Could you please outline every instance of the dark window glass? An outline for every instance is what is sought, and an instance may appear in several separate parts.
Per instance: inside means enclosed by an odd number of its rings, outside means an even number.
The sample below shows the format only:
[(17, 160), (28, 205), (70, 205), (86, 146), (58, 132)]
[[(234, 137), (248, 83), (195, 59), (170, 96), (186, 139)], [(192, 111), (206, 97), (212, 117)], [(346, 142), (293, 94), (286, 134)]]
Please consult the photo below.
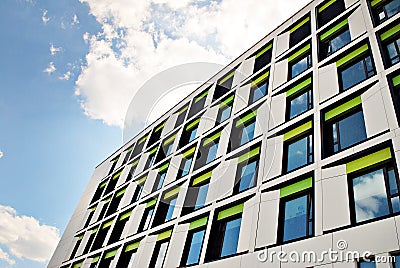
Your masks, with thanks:
[(159, 141), (160, 139), (163, 127), (160, 128), (161, 124), (160, 126), (156, 127), (154, 131), (151, 135), (149, 139), (149, 141), (147, 145), (147, 147), (148, 147)]
[(334, 53), (346, 45), (351, 42), (351, 38), (349, 30), (347, 26), (346, 29), (344, 29), (327, 40), (323, 41), (320, 42), (320, 54), (321, 60), (325, 59), (325, 58)]
[(189, 187), (187, 193), (185, 200), (184, 206), (182, 210), (182, 215), (185, 215), (203, 207), (205, 206), (209, 185), (209, 179), (193, 186)]
[(181, 125), (184, 121), (186, 116), (187, 111), (187, 107), (186, 105), (186, 110), (184, 110), (184, 107), (179, 113), (178, 111), (178, 116), (176, 121), (175, 124), (175, 128)]
[[(294, 31), (291, 32), (289, 38), (289, 46), (292, 47), (302, 41), (311, 34), (311, 24), (309, 19), (308, 22), (305, 23)], [(302, 22), (304, 20), (299, 20), (298, 23)]]
[(146, 208), (145, 213), (144, 211), (143, 217), (139, 226), (138, 231), (139, 232), (141, 232), (147, 230), (150, 224), (154, 210), (154, 207), (150, 207), (152, 208)]
[(304, 137), (297, 140), (291, 142), (287, 144), (286, 150), (287, 154), (287, 162), (286, 160), (287, 166), (286, 171), (288, 172), (306, 165), (313, 161), (312, 134)]
[(158, 243), (156, 244), (151, 261), (149, 267), (160, 268), (162, 268), (164, 263), (165, 258), (169, 243), (169, 241), (165, 241), (167, 242)]
[(379, 3), (377, 6), (373, 7), (373, 12), (375, 24), (380, 24), (397, 14), (400, 10), (400, 0), (393, 0), (391, 1), (386, 1), (382, 2), (384, 3), (383, 5), (379, 5)]
[[(214, 94), (213, 99), (214, 100), (218, 99), (224, 95), (228, 92), (229, 92), (232, 87), (234, 75), (233, 76), (231, 71), (228, 75), (219, 80), (216, 86)], [(228, 77), (229, 75), (229, 78), (225, 78)]]
[(399, 268), (400, 266), (400, 255), (398, 254), (393, 255), (394, 259), (395, 258), (394, 262), (392, 262), (392, 264), (393, 268)]
[(325, 134), (327, 139), (325, 145), (326, 143), (326, 148), (327, 156), (337, 152), (345, 149), (366, 139), (367, 138), (364, 120), (363, 114), (362, 110), (358, 109), (357, 110), (333, 120), (327, 123), (326, 131)]
[(186, 128), (182, 133), (179, 143), (179, 148), (181, 148), (185, 146), (191, 142), (196, 138), (197, 128), (198, 130), (198, 124), (190, 127), (190, 129), (187, 129), (190, 124), (190, 123), (186, 125)]
[(386, 62), (388, 63), (387, 66), (391, 66), (399, 62), (400, 60), (400, 39), (398, 38), (394, 40), (393, 39), (388, 42), (387, 42), (384, 44), (386, 57), (387, 58)]
[(371, 260), (369, 261), (362, 261), (358, 262), (358, 268), (375, 268), (376, 266), (376, 265), (375, 261)]
[(118, 220), (115, 225), (112, 231), (110, 238), (108, 242), (108, 244), (111, 244), (120, 240), (121, 235), (125, 226), (129, 219), (129, 217), (122, 220)]
[(79, 247), (82, 241), (82, 239), (79, 239), (75, 244), (74, 248), (73, 249), (69, 258), (69, 259), (73, 259), (74, 258)]
[(241, 223), (241, 218), (240, 218), (229, 221), (228, 220), (225, 224), (225, 229), (224, 227), (222, 246), (220, 257), (223, 257), (235, 254), (237, 249), (240, 231)]
[(144, 184), (142, 182), (140, 185), (139, 183), (135, 189), (135, 191), (132, 198), (132, 202), (135, 202), (139, 200), (141, 193), (143, 189)]
[(377, 169), (358, 176), (351, 179), (353, 194), (354, 205), (353, 209), (355, 213), (355, 222), (361, 222), (377, 218), (399, 212), (399, 204), (398, 179), (392, 166), (389, 165), (382, 168)]
[(201, 250), (204, 238), (205, 231), (206, 230), (202, 229), (201, 230), (197, 230), (189, 233), (185, 246), (183, 256), (181, 263), (182, 266), (189, 265), (198, 264), (199, 262)]
[(265, 96), (266, 96), (267, 92), (268, 83), (267, 82), (262, 84), (254, 86), (251, 88), (250, 93), (249, 104), (253, 103)]
[(311, 55), (309, 54), (291, 63), (289, 63), (289, 71), (290, 69), (289, 75), (290, 75), (289, 79), (293, 78), (307, 70), (307, 69), (311, 67), (312, 62), (311, 61)]
[(138, 142), (136, 144), (130, 156), (130, 159), (132, 159), (136, 157), (139, 153), (141, 153), (144, 147), (145, 141), (139, 142), (144, 138), (140, 138)]
[[(271, 62), (272, 54), (272, 48), (271, 48), (257, 57), (255, 59), (253, 73), (256, 73)], [(261, 52), (264, 48), (263, 48), (259, 51)], [(267, 44), (266, 48), (268, 46)]]
[(153, 165), (155, 158), (155, 153), (154, 153), (150, 155), (149, 155), (144, 169), (148, 169), (149, 168)]
[(289, 97), (287, 100), (288, 104), (288, 111), (287, 115), (289, 120), (313, 108), (312, 92), (311, 88), (305, 91), (302, 91), (299, 93)]
[(174, 210), (175, 208), (177, 198), (176, 196), (169, 199), (165, 199), (160, 202), (157, 209), (153, 223), (153, 227), (159, 225), (172, 219)]
[(339, 70), (342, 89), (342, 90), (346, 90), (359, 83), (367, 79), (375, 74), (375, 72), (370, 55), (356, 62), (344, 69), (340, 71)]
[(130, 250), (132, 251), (124, 251), (122, 252), (120, 257), (116, 266), (116, 268), (122, 268), (131, 267), (135, 258), (136, 252), (138, 251), (134, 250)]
[(193, 155), (185, 159), (183, 156), (180, 169), (178, 173), (178, 178), (184, 177), (185, 176), (189, 173), (191, 165), (193, 159)]
[(191, 107), (189, 111), (188, 118), (190, 118), (200, 112), (204, 107), (206, 100), (209, 88), (212, 88), (210, 87), (205, 91), (196, 96), (192, 102), (192, 103)]
[(328, 6), (327, 6), (321, 10), (321, 6), (322, 7), (330, 1), (328, 0), (322, 3), (317, 9), (317, 20), (318, 28), (319, 28), (331, 21), (333, 19), (337, 17), (345, 11), (345, 5), (343, 0), (337, 0)]
[(161, 189), (162, 186), (167, 173), (165, 172), (161, 173), (159, 173), (156, 178), (155, 183), (154, 183), (152, 192), (156, 191), (160, 189)]
[(313, 235), (313, 221), (312, 208), (313, 204), (311, 196), (311, 193), (307, 193), (300, 196), (290, 197), (282, 200), (283, 204), (282, 208), (284, 209), (283, 216), (283, 227), (282, 242), (290, 241), (296, 239)]
[(111, 201), (109, 206), (107, 210), (106, 217), (116, 212), (118, 208), (122, 198), (122, 195), (118, 196), (114, 196), (114, 197)]
[(219, 138), (215, 138), (214, 140), (208, 140), (208, 138), (207, 138), (202, 141), (203, 146), (200, 146), (199, 150), (195, 164), (195, 169), (197, 169), (215, 160), (217, 154), (219, 143)]

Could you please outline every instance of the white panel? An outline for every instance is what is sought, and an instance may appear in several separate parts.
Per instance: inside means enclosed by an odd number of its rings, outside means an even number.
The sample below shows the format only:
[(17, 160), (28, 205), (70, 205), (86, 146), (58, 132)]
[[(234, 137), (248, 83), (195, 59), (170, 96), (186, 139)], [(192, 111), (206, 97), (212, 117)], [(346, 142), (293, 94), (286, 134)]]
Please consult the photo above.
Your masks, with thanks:
[(228, 160), (220, 164), (218, 168), (218, 180), (220, 181), (219, 185), (219, 189), (217, 197), (217, 199), (223, 198), (231, 195), (232, 193), (235, 182), (235, 177), (237, 166), (237, 159), (231, 159), (233, 160)]
[(102, 246), (103, 247), (105, 247), (106, 246), (108, 241), (110, 237), (112, 232), (111, 231), (114, 227), (114, 226), (118, 220), (118, 218), (114, 218), (114, 220), (111, 226), (107, 228), (107, 234), (104, 239)]
[(164, 136), (171, 132), (174, 129), (177, 117), (178, 117), (178, 114), (172, 114), (167, 120), (163, 128), (162, 132), (162, 136)]
[(278, 56), (284, 52), (289, 49), (289, 44), (290, 32), (288, 31), (278, 36), (277, 39), (275, 53), (276, 58)]
[(157, 237), (156, 235), (155, 235), (144, 238), (140, 243), (139, 246), (137, 253), (134, 257), (138, 256), (134, 260), (132, 267), (149, 267), (149, 266), (154, 249), (156, 243)]
[(243, 63), (241, 63), (236, 70), (234, 76), (232, 84), (232, 88), (240, 84), (240, 82), (244, 80), (247, 76), (244, 75), (241, 71), (243, 67)]
[(175, 268), (180, 266), (180, 262), (184, 248), (185, 243), (189, 227), (190, 224), (179, 224), (181, 225), (177, 225), (172, 234), (169, 246), (169, 249), (167, 253), (165, 262), (163, 267), (166, 268)]
[(235, 114), (239, 111), (247, 107), (249, 97), (251, 86), (251, 84), (248, 84), (241, 87), (237, 90), (236, 89), (236, 94), (233, 107), (233, 114)]
[(348, 18), (349, 29), (351, 37), (351, 40), (353, 40), (360, 36), (366, 32), (366, 27), (365, 23), (364, 18), (361, 7), (360, 7), (356, 9)]
[(219, 175), (218, 172), (219, 167), (220, 166), (216, 167), (212, 173), (212, 176), (211, 176), (205, 203), (208, 204), (216, 200), (218, 196), (220, 181)]
[(187, 190), (189, 185), (189, 180), (180, 187), (180, 191), (177, 197), (177, 198), (173, 213), (172, 218), (176, 218), (180, 215), (182, 208), (184, 204), (185, 199)]
[(248, 59), (243, 62), (239, 71), (245, 78), (251, 75), (253, 72), (255, 60), (255, 56), (252, 57)]
[(280, 61), (275, 63), (275, 67), (273, 75), (274, 76), (273, 83), (273, 87), (274, 89), (287, 82), (288, 76), (288, 60), (286, 59), (284, 59)]
[(318, 236), (323, 234), (323, 228), (322, 224), (323, 220), (322, 215), (324, 213), (318, 213), (323, 211), (322, 203), (323, 203), (322, 185), (321, 181), (317, 181), (314, 185), (314, 211), (318, 212), (314, 214), (314, 236)]
[(216, 118), (219, 110), (219, 106), (218, 105), (208, 109), (201, 117), (201, 121), (200, 119), (198, 130), (196, 133), (196, 137), (197, 137), (201, 134), (206, 132), (215, 126)]
[(281, 135), (276, 137), (270, 138), (267, 141), (266, 156), (264, 160), (264, 166), (265, 168), (263, 173), (267, 175), (263, 178), (267, 179), (275, 177), (281, 174), (282, 172), (283, 147), (283, 135)]
[(346, 175), (346, 166), (344, 165), (338, 165), (340, 166), (329, 167), (331, 168), (326, 168), (322, 169), (321, 175), (322, 179), (325, 179), (339, 176)]
[[(72, 239), (65, 240), (65, 248), (67, 248), (67, 249), (64, 256), (63, 261), (69, 259), (76, 244), (77, 241), (78, 243), (78, 239), (77, 237), (73, 237)], [(74, 257), (73, 255), (72, 257)]]
[(89, 258), (85, 260), (82, 266), (82, 268), (89, 268), (91, 266), (93, 258)]
[(92, 234), (92, 231), (86, 231), (83, 238), (82, 237), (82, 242), (80, 244), (76, 253), (76, 256), (78, 256), (82, 255), (83, 252), (89, 239), (91, 234)]
[(132, 214), (129, 219), (127, 223), (126, 223), (123, 231), (121, 235), (121, 238), (123, 238), (127, 237), (136, 233), (140, 224), (140, 222), (143, 216), (146, 206), (146, 204), (141, 204), (139, 205), (133, 209)]
[(90, 221), (89, 225), (93, 224), (94, 223), (98, 220), (99, 215), (104, 205), (104, 202), (102, 201), (100, 201), (97, 205), (96, 209)]
[(376, 84), (367, 91), (361, 95), (363, 112), (364, 116), (365, 124), (367, 135), (367, 137), (371, 137), (389, 129), (389, 124), (387, 119), (386, 114), (385, 108), (381, 92), (378, 84)]
[(143, 153), (140, 158), (136, 169), (135, 168), (134, 176), (136, 176), (142, 172), (146, 164), (149, 154), (148, 152), (144, 153)]
[(327, 231), (333, 229), (345, 226), (350, 224), (349, 198), (348, 194), (347, 175), (343, 175), (322, 180), (322, 197), (323, 225), (323, 231)]
[[(267, 253), (269, 249), (268, 250), (258, 251), (252, 253), (244, 254), (242, 257), (241, 266), (239, 267), (244, 268), (250, 268), (248, 267), (255, 268), (280, 268), (280, 262), (276, 260), (276, 258), (271, 261), (267, 260), (263, 261), (265, 262), (259, 260), (259, 254), (266, 252)], [(261, 255), (262, 258), (265, 258), (264, 255)]]
[(256, 122), (255, 131), (255, 137), (256, 137), (265, 133), (267, 133), (268, 127), (268, 120), (269, 108), (267, 102), (264, 102), (257, 110)]
[(216, 156), (217, 158), (226, 154), (228, 148), (228, 144), (230, 139), (230, 135), (232, 126), (232, 123), (228, 123), (223, 129), (221, 133), (221, 138), (220, 136), (218, 148)]
[(121, 174), (118, 179), (116, 186), (116, 188), (117, 188), (124, 183), (125, 183), (126, 180), (128, 176), (130, 171), (131, 165), (128, 165), (124, 167)]
[(241, 256), (235, 256), (228, 258), (219, 260), (217, 261), (209, 262), (207, 266), (207, 268), (240, 268), (241, 266)]
[(118, 210), (127, 206), (131, 203), (133, 195), (136, 189), (137, 185), (137, 183), (130, 183), (127, 188), (126, 192), (124, 194), (120, 203), (118, 207)]
[(79, 229), (83, 229), (84, 228), (84, 224), (85, 224), (92, 211), (90, 210), (92, 209), (88, 209), (87, 211), (86, 209), (85, 215), (82, 220), (79, 226), (80, 226)]
[(253, 248), (254, 244), (255, 234), (257, 227), (257, 221), (259, 209), (259, 196), (255, 196), (249, 200), (244, 203), (244, 207), (243, 209), (241, 225), (237, 251), (238, 253), (242, 252), (247, 251)]
[(180, 154), (176, 156), (173, 156), (170, 162), (166, 176), (164, 180), (164, 185), (167, 185), (172, 182), (175, 181), (179, 170), (182, 159), (182, 155)]
[(142, 192), (141, 196), (145, 196), (151, 193), (152, 191), (155, 180), (158, 174), (158, 170), (151, 170), (148, 174)]
[[(319, 98), (320, 102), (322, 102), (330, 98), (339, 93), (339, 87), (337, 70), (336, 63), (333, 63), (326, 66), (319, 68), (318, 73), (319, 71), (318, 84), (319, 94)], [(318, 93), (314, 91), (314, 94), (318, 94)]]
[[(267, 198), (271, 200), (260, 202), (260, 211), (259, 213), (258, 224), (256, 242), (256, 247), (262, 247), (275, 244), (277, 241), (278, 219), (279, 207), (279, 190), (275, 190), (275, 198)], [(271, 193), (267, 192), (262, 194), (262, 198), (271, 194)]]
[(344, 0), (345, 5), (346, 9), (348, 8), (359, 1), (360, 0)]
[(271, 109), (269, 123), (269, 129), (271, 129), (285, 122), (286, 104), (286, 93), (282, 93), (272, 97), (271, 102)]

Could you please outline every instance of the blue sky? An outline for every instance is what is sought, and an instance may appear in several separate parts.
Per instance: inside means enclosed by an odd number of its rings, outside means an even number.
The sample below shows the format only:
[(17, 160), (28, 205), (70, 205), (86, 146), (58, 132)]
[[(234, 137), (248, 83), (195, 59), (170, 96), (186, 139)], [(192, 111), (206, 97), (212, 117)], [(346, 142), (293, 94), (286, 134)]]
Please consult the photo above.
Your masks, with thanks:
[[(225, 64), (256, 42), (309, 1), (289, 0), (272, 6), (272, 0), (249, 0), (244, 3), (232, 0), (213, 1), (187, 0), (141, 0), (135, 1), (115, 0), (2, 0), (0, 4), (0, 84), (0, 156), (0, 267), (45, 267), (87, 184), (96, 165), (121, 146), (123, 120), (130, 101), (139, 87), (148, 79), (162, 70), (180, 64), (198, 61), (205, 61)], [(153, 100), (146, 100), (150, 106)]]

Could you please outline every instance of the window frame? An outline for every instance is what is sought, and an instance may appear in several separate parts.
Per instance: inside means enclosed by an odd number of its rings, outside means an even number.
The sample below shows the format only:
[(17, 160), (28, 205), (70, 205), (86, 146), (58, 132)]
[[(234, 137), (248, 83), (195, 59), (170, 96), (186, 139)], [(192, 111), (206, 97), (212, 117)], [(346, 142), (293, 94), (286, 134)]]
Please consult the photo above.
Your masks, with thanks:
[[(284, 141), (283, 146), (283, 159), (284, 159), (282, 167), (283, 169), (283, 174), (287, 174), (294, 171), (302, 168), (314, 162), (314, 139), (313, 126), (311, 126), (311, 128), (299, 134), (294, 137)], [(305, 164), (292, 169), (288, 170), (289, 151), (289, 146), (303, 139), (307, 137), (307, 142), (308, 146), (307, 151), (307, 163)], [(310, 150), (310, 144), (311, 146), (311, 153)], [(310, 159), (311, 156), (311, 161)]]
[[(181, 259), (180, 262), (180, 266), (183, 267), (198, 265), (200, 261), (201, 253), (203, 249), (206, 231), (207, 224), (202, 226), (201, 226), (188, 231), (188, 232), (184, 246)], [(195, 234), (200, 232), (204, 232), (203, 235), (199, 253), (198, 260), (197, 262), (192, 263), (188, 264), (187, 262), (188, 262), (189, 255), (191, 248), (194, 235)]]
[[(312, 79), (308, 78), (291, 89), (286, 92), (287, 97), (286, 98), (286, 105), (285, 120), (286, 122), (291, 120), (307, 112), (312, 109), (314, 107)], [(292, 101), (305, 94), (307, 93), (307, 109), (304, 111), (291, 117), (292, 103)], [(296, 91), (293, 93), (289, 92), (292, 90)], [(300, 87), (297, 91), (296, 87)]]

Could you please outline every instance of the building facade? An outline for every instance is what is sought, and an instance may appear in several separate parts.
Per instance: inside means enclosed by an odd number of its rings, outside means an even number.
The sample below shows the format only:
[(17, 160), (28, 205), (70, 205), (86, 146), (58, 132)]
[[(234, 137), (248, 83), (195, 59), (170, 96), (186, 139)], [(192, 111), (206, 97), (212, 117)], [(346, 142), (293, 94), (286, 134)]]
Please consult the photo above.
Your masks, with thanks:
[[(49, 264), (48, 268), (108, 267), (267, 267), (400, 267), (400, 197), (399, 193), (400, 137), (400, 38), (400, 0), (326, 0), (313, 1), (218, 73), (175, 107), (114, 153), (96, 168), (87, 188), (74, 213)], [(318, 258), (297, 258), (295, 252), (301, 255), (306, 252), (313, 252)], [(338, 251), (337, 258), (323, 252)]]

